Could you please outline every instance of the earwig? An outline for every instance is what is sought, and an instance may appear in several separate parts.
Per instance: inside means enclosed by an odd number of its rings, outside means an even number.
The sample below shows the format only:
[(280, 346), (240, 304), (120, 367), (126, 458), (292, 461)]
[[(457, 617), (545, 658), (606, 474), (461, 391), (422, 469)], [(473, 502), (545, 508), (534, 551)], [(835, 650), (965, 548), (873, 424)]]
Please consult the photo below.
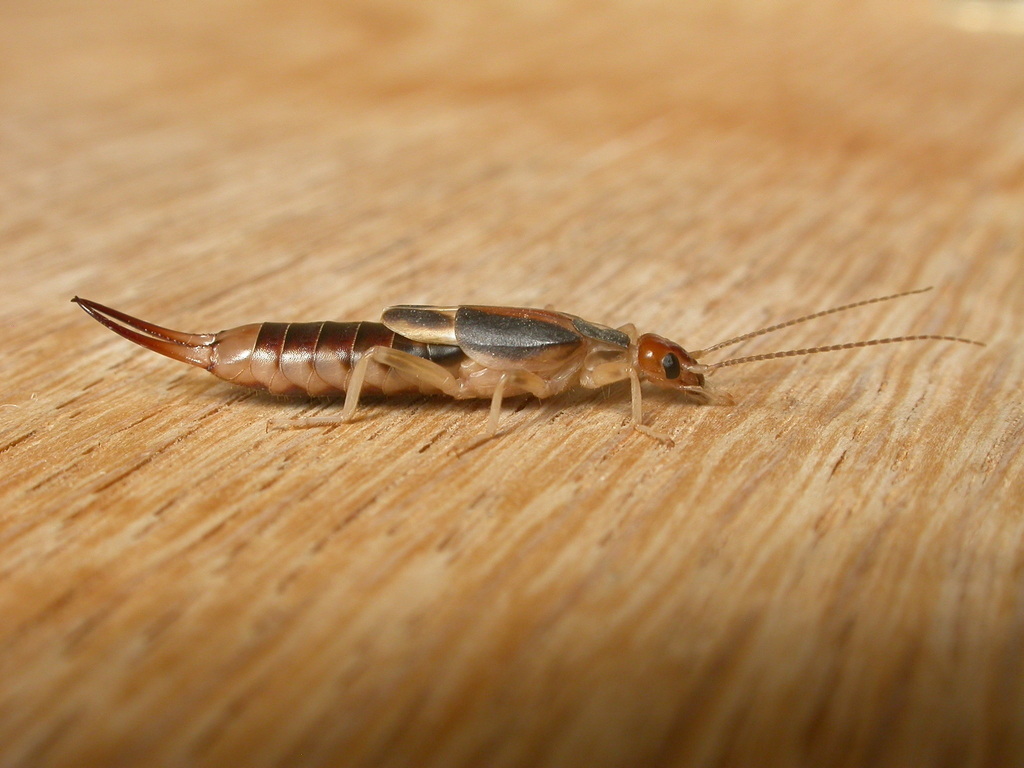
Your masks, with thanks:
[(73, 298), (89, 315), (114, 332), (152, 351), (205, 369), (226, 381), (280, 395), (345, 396), (340, 417), (292, 420), (294, 426), (312, 426), (351, 421), (361, 395), (411, 393), (448, 396), (456, 399), (491, 398), (486, 436), (496, 435), (503, 398), (527, 394), (543, 399), (576, 387), (598, 389), (620, 381), (630, 381), (633, 428), (668, 443), (671, 439), (643, 425), (641, 382), (674, 390), (702, 403), (733, 403), (728, 395), (711, 391), (705, 379), (720, 368), (759, 361), (918, 340), (939, 340), (985, 346), (980, 341), (945, 335), (907, 335), (772, 352), (705, 363), (697, 361), (710, 352), (830, 314), (928, 291), (923, 288), (842, 305), (762, 328), (690, 353), (668, 338), (650, 333), (639, 334), (631, 323), (615, 329), (553, 310), (509, 307), (396, 305), (385, 309), (379, 322), (264, 323), (245, 325), (212, 334), (190, 334), (164, 328), (83, 298)]

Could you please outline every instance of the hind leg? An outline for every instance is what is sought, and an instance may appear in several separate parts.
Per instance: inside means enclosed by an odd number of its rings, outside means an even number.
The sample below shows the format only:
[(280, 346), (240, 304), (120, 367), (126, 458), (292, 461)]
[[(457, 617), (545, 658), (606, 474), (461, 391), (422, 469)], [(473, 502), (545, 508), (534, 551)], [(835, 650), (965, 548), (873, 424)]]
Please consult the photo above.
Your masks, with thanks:
[(352, 421), (370, 364), (375, 362), (388, 367), (399, 373), (407, 380), (418, 385), (425, 390), (434, 389), (453, 397), (459, 393), (459, 383), (451, 373), (441, 366), (417, 356), (388, 347), (372, 347), (357, 362), (348, 379), (345, 399), (341, 414), (337, 416), (288, 419), (273, 419), (268, 422), (268, 428), (301, 428), (336, 425)]

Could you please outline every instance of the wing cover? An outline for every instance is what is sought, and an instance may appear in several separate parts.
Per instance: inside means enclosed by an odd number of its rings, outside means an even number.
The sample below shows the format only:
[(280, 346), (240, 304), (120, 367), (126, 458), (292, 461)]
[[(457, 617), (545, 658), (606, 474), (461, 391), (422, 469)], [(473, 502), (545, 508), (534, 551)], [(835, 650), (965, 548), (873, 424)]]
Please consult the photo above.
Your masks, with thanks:
[(457, 345), (455, 326), (458, 307), (403, 305), (387, 307), (382, 314), (382, 323), (395, 333), (418, 342), (429, 344)]
[(601, 342), (624, 349), (628, 349), (630, 342), (629, 336), (625, 333), (619, 330), (602, 325), (590, 322), (578, 317), (573, 316), (572, 321), (575, 328), (584, 335)]
[(543, 310), (507, 307), (460, 306), (455, 313), (455, 328), (456, 342), (470, 358), (479, 363), (498, 370), (541, 370), (558, 366), (579, 353), (585, 346), (585, 339), (574, 329), (571, 317), (560, 313)]

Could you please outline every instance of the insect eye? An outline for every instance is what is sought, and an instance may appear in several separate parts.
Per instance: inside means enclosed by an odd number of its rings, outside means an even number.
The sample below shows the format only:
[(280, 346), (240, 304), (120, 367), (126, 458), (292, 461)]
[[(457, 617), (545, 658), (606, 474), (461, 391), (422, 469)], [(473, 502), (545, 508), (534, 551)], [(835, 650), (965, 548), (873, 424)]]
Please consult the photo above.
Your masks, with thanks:
[(672, 353), (668, 353), (662, 358), (661, 363), (666, 379), (675, 379), (679, 377), (681, 372), (680, 363), (676, 355)]

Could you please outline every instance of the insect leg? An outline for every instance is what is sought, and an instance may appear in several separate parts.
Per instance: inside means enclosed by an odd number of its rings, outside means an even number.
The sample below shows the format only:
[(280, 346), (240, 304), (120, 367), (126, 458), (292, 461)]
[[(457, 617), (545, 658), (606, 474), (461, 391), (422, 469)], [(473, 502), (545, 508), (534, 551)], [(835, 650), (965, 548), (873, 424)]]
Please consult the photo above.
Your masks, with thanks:
[(509, 371), (502, 374), (494, 390), (487, 424), (485, 440), (496, 435), (500, 417), (500, 410), (505, 389), (509, 386), (524, 389), (539, 398), (544, 398), (548, 393), (548, 388), (546, 382), (535, 374), (525, 371)]
[(670, 446), (674, 445), (674, 441), (668, 434), (657, 431), (642, 424), (642, 391), (639, 376), (634, 368), (630, 368), (629, 372), (631, 387), (632, 411), (632, 425), (634, 429), (645, 435)]
[[(660, 442), (670, 445), (674, 445), (674, 441), (669, 435), (657, 431), (643, 425), (642, 410), (642, 391), (639, 376), (633, 364), (627, 366), (631, 386), (632, 424), (634, 429)], [(629, 323), (617, 328), (629, 337), (631, 349), (635, 349), (638, 339), (638, 333), (635, 324)]]
[(495, 388), (492, 399), (485, 435), (489, 438), (496, 434), (500, 417), (500, 412), (507, 376), (502, 376), (499, 380)]
[(367, 371), (371, 362), (376, 362), (389, 367), (420, 385), (425, 389), (434, 388), (450, 396), (455, 396), (459, 389), (458, 383), (452, 374), (437, 364), (411, 354), (388, 347), (372, 347), (360, 359), (353, 370), (346, 388), (346, 396), (340, 417), (342, 421), (350, 421), (357, 406), (360, 394)]
[(352, 371), (346, 386), (346, 396), (340, 416), (271, 420), (269, 427), (301, 427), (330, 426), (351, 421), (357, 406), (369, 365), (374, 362), (390, 367), (425, 390), (435, 389), (454, 398), (459, 391), (459, 384), (453, 375), (440, 365), (408, 353), (388, 347), (378, 346), (370, 349), (359, 359)]

